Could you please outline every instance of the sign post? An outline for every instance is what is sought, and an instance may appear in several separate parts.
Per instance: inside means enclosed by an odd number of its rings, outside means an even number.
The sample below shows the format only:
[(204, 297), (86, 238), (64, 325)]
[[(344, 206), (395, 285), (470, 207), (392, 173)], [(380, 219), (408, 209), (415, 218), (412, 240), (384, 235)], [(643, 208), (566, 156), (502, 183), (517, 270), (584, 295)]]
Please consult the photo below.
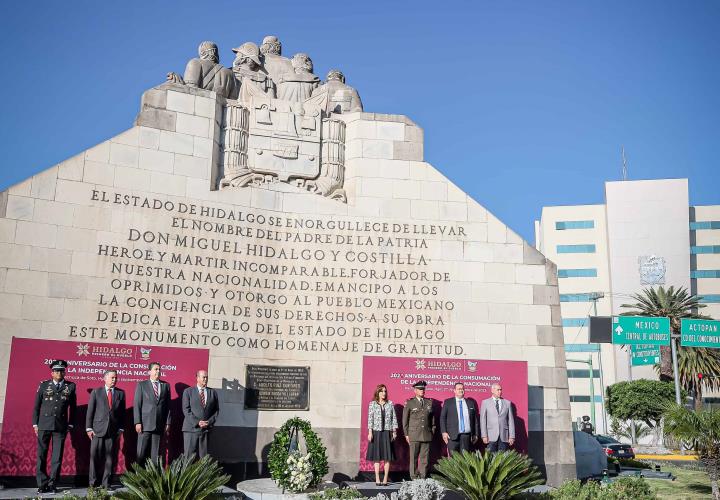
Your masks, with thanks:
[(643, 366), (656, 364), (660, 362), (660, 347), (656, 345), (648, 345), (638, 344), (631, 346), (632, 360), (632, 366)]
[(670, 319), (665, 317), (624, 316), (614, 317), (613, 326), (612, 344), (616, 344), (637, 345), (635, 344), (666, 346), (670, 344)]
[(697, 347), (720, 348), (720, 321), (697, 319), (690, 319), (686, 318), (681, 320), (681, 346), (686, 347)]

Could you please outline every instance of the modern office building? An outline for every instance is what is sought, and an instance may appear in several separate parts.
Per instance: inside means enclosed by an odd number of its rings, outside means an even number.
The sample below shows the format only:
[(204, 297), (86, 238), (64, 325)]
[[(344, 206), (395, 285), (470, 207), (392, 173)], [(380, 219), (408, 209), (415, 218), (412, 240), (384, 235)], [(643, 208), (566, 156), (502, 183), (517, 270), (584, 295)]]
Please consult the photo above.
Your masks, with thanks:
[(605, 187), (605, 204), (543, 207), (540, 221), (535, 222), (536, 247), (557, 265), (572, 414), (573, 420), (591, 413), (590, 359), (593, 367), (593, 387), (597, 428), (602, 431), (607, 424), (603, 409), (603, 387), (621, 380), (627, 380), (631, 369), (633, 378), (656, 377), (653, 366), (629, 366), (628, 353), (610, 344), (594, 344), (589, 342), (588, 315), (613, 316), (627, 310), (621, 305), (633, 302), (631, 295), (654, 285), (684, 287), (699, 295), (707, 306), (702, 312), (715, 318), (720, 318), (720, 206), (689, 206), (688, 179), (655, 180), (606, 182)]

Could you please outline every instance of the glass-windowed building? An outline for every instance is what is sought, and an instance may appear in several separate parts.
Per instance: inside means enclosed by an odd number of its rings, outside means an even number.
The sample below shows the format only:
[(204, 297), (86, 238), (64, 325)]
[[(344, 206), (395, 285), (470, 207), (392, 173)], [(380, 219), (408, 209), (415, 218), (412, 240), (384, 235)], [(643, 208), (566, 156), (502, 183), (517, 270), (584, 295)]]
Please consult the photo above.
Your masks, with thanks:
[[(628, 354), (613, 345), (589, 343), (588, 323), (589, 315), (608, 316), (617, 315), (625, 310), (621, 305), (633, 302), (630, 296), (646, 287), (658, 285), (684, 287), (701, 296), (706, 306), (702, 313), (720, 319), (720, 206), (689, 206), (688, 179), (655, 180), (606, 182), (605, 187), (605, 204), (543, 207), (540, 221), (535, 221), (536, 247), (557, 265), (563, 328), (564, 333), (572, 415), (574, 419), (590, 414), (590, 359), (593, 367), (593, 386), (598, 430), (603, 431), (606, 424), (602, 400), (604, 386), (629, 378)], [(651, 378), (656, 376), (652, 366), (632, 367), (632, 378)]]

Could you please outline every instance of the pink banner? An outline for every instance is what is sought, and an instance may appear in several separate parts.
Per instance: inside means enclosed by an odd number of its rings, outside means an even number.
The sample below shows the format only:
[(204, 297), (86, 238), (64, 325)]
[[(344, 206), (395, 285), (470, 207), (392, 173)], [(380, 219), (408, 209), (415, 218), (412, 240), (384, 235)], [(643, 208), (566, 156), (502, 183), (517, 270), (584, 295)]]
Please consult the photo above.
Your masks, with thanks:
[(209, 350), (169, 347), (141, 346), (122, 344), (93, 343), (20, 338), (13, 337), (10, 356), (2, 430), (0, 437), (0, 476), (35, 476), (37, 441), (32, 428), (32, 414), (35, 395), (39, 383), (50, 378), (51, 373), (49, 365), (54, 358), (67, 360), (66, 379), (77, 384), (78, 411), (74, 429), (66, 439), (61, 475), (84, 475), (88, 472), (90, 441), (85, 432), (85, 419), (90, 391), (103, 385), (103, 372), (107, 369), (118, 370), (117, 386), (126, 392), (127, 406), (125, 433), (121, 439), (118, 466), (120, 472), (135, 459), (136, 435), (133, 424), (132, 405), (136, 383), (148, 378), (147, 369), (149, 361), (156, 361), (162, 364), (162, 378), (171, 385), (172, 424), (166, 452), (168, 457), (174, 457), (182, 452), (182, 416), (180, 396), (185, 388), (195, 384), (196, 370), (208, 368)]
[(377, 384), (385, 384), (388, 389), (389, 399), (393, 401), (399, 425), (398, 436), (394, 443), (396, 458), (390, 470), (408, 470), (408, 447), (402, 429), (402, 413), (405, 402), (414, 395), (412, 384), (419, 380), (427, 381), (426, 397), (433, 400), (436, 423), (436, 434), (431, 447), (431, 464), (448, 453), (440, 435), (439, 416), (443, 401), (454, 396), (453, 390), (456, 382), (463, 382), (465, 387), (465, 397), (475, 399), (478, 404), (491, 396), (490, 388), (493, 383), (500, 383), (503, 388), (503, 397), (514, 404), (516, 412), (516, 450), (526, 452), (527, 448), (528, 396), (527, 367), (526, 361), (503, 361), (425, 358), (373, 357), (366, 356), (363, 360), (362, 393), (360, 435), (360, 471), (373, 471), (373, 464), (365, 459), (367, 448), (367, 410)]

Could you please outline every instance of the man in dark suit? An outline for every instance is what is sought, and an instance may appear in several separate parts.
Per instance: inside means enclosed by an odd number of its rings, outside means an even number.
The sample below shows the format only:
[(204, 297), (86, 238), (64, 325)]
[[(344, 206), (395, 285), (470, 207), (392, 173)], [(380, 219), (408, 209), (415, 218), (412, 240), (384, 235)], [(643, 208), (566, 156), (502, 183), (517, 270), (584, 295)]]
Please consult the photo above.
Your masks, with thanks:
[(474, 444), (478, 439), (478, 408), (476, 400), (464, 398), (464, 384), (460, 382), (456, 382), (454, 390), (455, 396), (444, 401), (440, 418), (440, 426), (443, 439), (447, 446), (449, 455), (456, 451), (471, 451), (471, 443)]
[[(33, 414), (33, 428), (38, 439), (36, 476), (38, 487), (38, 493), (55, 492), (61, 468), (65, 440), (68, 430), (72, 430), (76, 412), (77, 404), (76, 388), (75, 384), (64, 379), (67, 362), (63, 360), (56, 360), (51, 363), (52, 378), (40, 383), (36, 395)], [(50, 440), (52, 440), (51, 472), (49, 478), (47, 474), (47, 454)]]
[(168, 383), (160, 380), (161, 366), (158, 362), (151, 362), (148, 367), (149, 380), (139, 382), (136, 387), (134, 398), (134, 415), (135, 429), (138, 434), (137, 449), (137, 459), (140, 464), (144, 465), (149, 456), (154, 462), (158, 460), (162, 435), (168, 432), (171, 420), (170, 409), (170, 387)]
[(126, 402), (124, 391), (116, 387), (117, 375), (116, 370), (107, 370), (104, 375), (104, 386), (93, 390), (89, 399), (86, 420), (86, 432), (91, 441), (89, 475), (89, 485), (93, 487), (99, 486), (98, 475), (96, 470), (98, 463), (103, 463), (102, 486), (109, 490), (117, 452), (117, 445), (120, 436), (124, 429)]
[(215, 390), (207, 387), (208, 377), (207, 371), (201, 370), (196, 373), (196, 386), (185, 389), (182, 398), (182, 405), (184, 416), (183, 429), (184, 443), (184, 452), (186, 456), (202, 458), (208, 454), (208, 435), (214, 425), (219, 413), (218, 397)]

